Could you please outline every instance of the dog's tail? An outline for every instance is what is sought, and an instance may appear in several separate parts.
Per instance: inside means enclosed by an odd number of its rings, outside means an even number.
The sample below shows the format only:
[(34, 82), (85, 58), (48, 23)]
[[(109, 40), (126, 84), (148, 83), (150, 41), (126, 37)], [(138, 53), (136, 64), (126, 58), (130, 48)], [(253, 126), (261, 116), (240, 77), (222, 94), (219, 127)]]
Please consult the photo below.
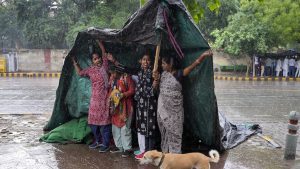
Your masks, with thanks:
[(219, 161), (220, 157), (219, 153), (215, 150), (210, 150), (212, 151), (209, 151), (210, 160), (208, 161), (216, 163)]

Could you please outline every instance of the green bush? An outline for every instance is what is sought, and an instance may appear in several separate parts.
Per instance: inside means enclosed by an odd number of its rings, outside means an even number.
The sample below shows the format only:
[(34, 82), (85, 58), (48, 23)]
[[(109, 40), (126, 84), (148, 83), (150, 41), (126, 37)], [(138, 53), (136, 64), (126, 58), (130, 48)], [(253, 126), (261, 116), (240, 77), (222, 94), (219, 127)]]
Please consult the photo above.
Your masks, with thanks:
[(247, 68), (247, 66), (245, 65), (232, 65), (230, 66), (220, 66), (221, 71), (224, 72), (231, 72), (235, 71), (242, 72), (246, 72)]

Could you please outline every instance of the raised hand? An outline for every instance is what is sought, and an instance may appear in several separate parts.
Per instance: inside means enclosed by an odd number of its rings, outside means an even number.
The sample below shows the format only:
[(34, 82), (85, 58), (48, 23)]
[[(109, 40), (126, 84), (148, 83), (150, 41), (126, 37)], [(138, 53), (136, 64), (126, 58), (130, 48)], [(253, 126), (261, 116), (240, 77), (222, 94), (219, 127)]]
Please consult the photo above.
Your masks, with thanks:
[(115, 62), (115, 60), (111, 53), (106, 53), (106, 56), (105, 56), (109, 61), (114, 62)]
[(73, 62), (73, 66), (74, 66), (77, 74), (79, 74), (79, 73), (81, 70), (80, 66), (76, 60), (75, 61), (75, 56), (71, 56), (72, 62)]
[(72, 61), (74, 65), (77, 65), (78, 64), (75, 59), (75, 56), (71, 56)]
[(160, 75), (158, 71), (154, 71), (152, 75), (152, 76), (154, 80), (154, 81), (158, 81), (160, 79)]
[(96, 41), (100, 48), (102, 52), (102, 56), (105, 52), (106, 53), (105, 47), (104, 46), (102, 42), (103, 41), (101, 41), (97, 39)]
[(196, 60), (195, 62), (198, 64), (206, 57), (209, 56), (213, 56), (213, 54), (211, 50), (208, 50), (206, 51), (200, 55), (201, 56), (197, 59)]
[(213, 54), (211, 50), (208, 50), (206, 51), (200, 55), (198, 59), (197, 59), (190, 65), (183, 70), (183, 76), (185, 76), (189, 75), (189, 74), (195, 67), (201, 63), (203, 59), (204, 59), (208, 56), (212, 56)]
[(152, 87), (157, 89), (159, 86), (160, 80), (159, 82), (160, 76), (160, 75), (158, 71), (154, 71), (152, 74), (152, 76), (154, 80), (152, 86)]

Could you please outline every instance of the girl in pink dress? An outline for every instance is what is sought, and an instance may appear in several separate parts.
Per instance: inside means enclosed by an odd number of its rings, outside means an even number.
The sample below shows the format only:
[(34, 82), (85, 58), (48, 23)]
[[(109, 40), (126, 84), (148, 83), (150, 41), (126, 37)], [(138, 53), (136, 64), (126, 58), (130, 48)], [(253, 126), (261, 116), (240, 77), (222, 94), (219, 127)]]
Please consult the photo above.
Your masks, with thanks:
[[(92, 89), (89, 109), (88, 118), (88, 123), (92, 131), (94, 136), (95, 142), (88, 147), (95, 149), (94, 148), (100, 147), (99, 152), (105, 152), (109, 150), (109, 146), (111, 135), (111, 117), (109, 113), (108, 94), (109, 85), (108, 82), (108, 60), (115, 64), (116, 62), (111, 54), (106, 54), (104, 46), (101, 41), (96, 41), (101, 49), (102, 53), (102, 60), (98, 53), (92, 53), (92, 65), (87, 68), (82, 70), (78, 64), (73, 57), (73, 63), (77, 73), (81, 76), (87, 76), (91, 81)], [(102, 144), (100, 144), (100, 137), (102, 137)]]

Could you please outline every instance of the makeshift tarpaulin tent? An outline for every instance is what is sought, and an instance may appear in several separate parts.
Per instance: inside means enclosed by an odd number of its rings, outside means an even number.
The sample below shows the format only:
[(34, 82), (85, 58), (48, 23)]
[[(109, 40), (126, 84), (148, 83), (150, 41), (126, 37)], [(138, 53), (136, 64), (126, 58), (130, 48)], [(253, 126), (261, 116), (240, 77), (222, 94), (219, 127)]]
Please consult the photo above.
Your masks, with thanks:
[[(179, 59), (181, 67), (185, 67), (192, 63), (201, 53), (210, 48), (197, 27), (193, 22), (182, 1), (166, 0), (150, 0), (145, 6), (134, 13), (120, 30), (110, 29), (99, 29), (93, 28), (79, 33), (72, 49), (66, 58), (63, 68), (58, 88), (52, 117), (44, 129), (50, 130), (72, 119), (86, 116), (88, 111), (90, 95), (90, 80), (77, 76), (73, 67), (70, 56), (75, 55), (82, 68), (86, 68), (91, 64), (90, 53), (94, 50), (99, 50), (94, 39), (99, 39), (103, 41), (106, 49), (114, 55), (120, 63), (128, 67), (133, 68), (138, 67), (138, 60), (146, 50), (150, 50), (154, 54), (156, 45), (161, 44), (161, 55), (171, 55)], [(219, 123), (218, 111), (216, 97), (214, 91), (213, 66), (212, 58), (210, 57), (204, 60), (189, 76), (185, 78), (183, 83), (184, 105), (185, 116), (183, 140), (183, 149), (190, 150), (191, 147), (196, 148), (200, 145), (205, 145), (218, 150), (222, 150), (229, 147), (224, 147), (221, 140), (224, 139), (222, 130)], [(182, 50), (184, 57), (180, 55)]]

